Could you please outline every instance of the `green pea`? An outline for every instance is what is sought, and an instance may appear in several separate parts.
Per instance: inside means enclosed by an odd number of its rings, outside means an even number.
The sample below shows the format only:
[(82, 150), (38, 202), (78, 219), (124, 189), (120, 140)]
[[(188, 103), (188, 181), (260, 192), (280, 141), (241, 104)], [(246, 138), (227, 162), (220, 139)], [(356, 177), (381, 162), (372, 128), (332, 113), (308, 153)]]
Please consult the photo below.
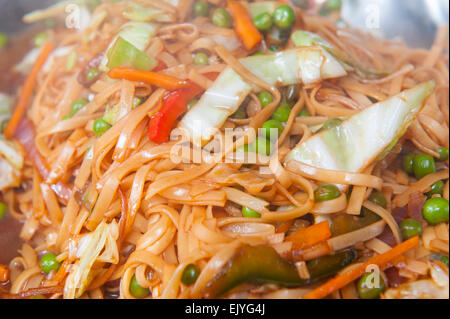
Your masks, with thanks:
[(427, 200), (424, 205), (422, 209), (422, 214), (427, 223), (431, 225), (436, 225), (444, 222), (448, 223), (449, 219), (449, 200), (439, 197), (435, 197)]
[(72, 103), (71, 107), (70, 116), (71, 117), (74, 115), (86, 105), (88, 104), (88, 100), (84, 99), (85, 98), (80, 98)]
[(181, 279), (182, 283), (188, 286), (189, 286), (195, 283), (200, 273), (200, 270), (196, 265), (192, 264), (188, 264), (190, 265), (187, 265), (182, 274), (182, 278)]
[(294, 25), (296, 17), (295, 16), (295, 12), (291, 6), (287, 5), (281, 5), (275, 10), (273, 15), (274, 23), (279, 28), (284, 30), (289, 29)]
[(7, 205), (5, 203), (1, 202), (0, 203), (0, 219), (4, 217), (6, 215), (7, 209)]
[(194, 16), (197, 17), (207, 17), (209, 12), (209, 5), (207, 2), (201, 1), (197, 1), (196, 3), (195, 1), (193, 8)]
[(443, 181), (441, 180), (436, 182), (431, 186), (431, 190), (430, 191), (426, 193), (427, 197), (432, 197), (432, 196), (437, 194), (442, 196), (443, 195), (444, 187), (445, 186)]
[(261, 14), (256, 17), (255, 18), (253, 22), (257, 29), (261, 31), (267, 31), (271, 29), (273, 24), (272, 17), (269, 13), (266, 12)]
[(434, 158), (429, 155), (425, 154), (418, 154), (414, 157), (414, 161), (413, 168), (414, 174), (417, 179), (420, 179), (427, 175), (435, 172), (436, 168)]
[(252, 209), (245, 206), (243, 206), (242, 209), (242, 213), (243, 217), (250, 218), (259, 218), (262, 216), (259, 213), (253, 210)]
[(208, 55), (202, 52), (195, 54), (194, 59), (194, 63), (197, 65), (208, 65), (209, 61), (208, 59)]
[(194, 99), (189, 100), (187, 106), (187, 110), (189, 110), (198, 103), (199, 100), (196, 98), (192, 98)]
[(150, 293), (150, 290), (139, 285), (139, 283), (138, 283), (135, 275), (134, 275), (131, 280), (130, 283), (129, 290), (132, 295), (136, 298), (143, 298), (147, 297)]
[(0, 32), (0, 49), (1, 49), (5, 48), (8, 44), (9, 40), (8, 36), (4, 33)]
[(258, 137), (255, 142), (251, 143), (248, 147), (248, 152), (253, 152), (269, 156), (271, 152), (271, 145), (270, 141), (265, 138), (261, 137)]
[(419, 221), (416, 220), (411, 218), (406, 218), (408, 219), (405, 219), (399, 224), (403, 239), (406, 240), (416, 236), (418, 236), (422, 234), (422, 226)]
[(314, 192), (315, 202), (322, 202), (327, 201), (338, 198), (341, 194), (340, 190), (334, 185), (332, 184), (324, 184), (326, 185), (322, 185), (315, 190)]
[(273, 97), (269, 92), (265, 91), (264, 91), (260, 93), (259, 92), (258, 98), (261, 104), (262, 108), (266, 107), (268, 105), (273, 102)]
[(40, 266), (42, 270), (43, 271), (48, 274), (49, 273), (52, 271), (56, 271), (59, 269), (60, 265), (60, 264), (56, 259), (56, 255), (52, 253), (48, 253), (44, 255), (43, 255), (40, 261)]
[(372, 202), (384, 208), (388, 207), (387, 206), (387, 204), (385, 196), (381, 192), (377, 191), (373, 192), (372, 192), (368, 199)]
[(310, 116), (310, 114), (307, 108), (305, 106), (299, 114), (300, 117), (306, 117)]
[[(372, 202), (381, 207), (386, 208), (387, 206), (386, 198), (385, 197), (382, 193), (378, 191), (373, 191), (375, 192), (372, 192), (368, 199)], [(367, 216), (373, 214), (375, 214), (374, 213), (365, 207), (362, 207), (361, 212), (362, 216)]]
[(86, 81), (89, 82), (93, 81), (99, 74), (100, 72), (101, 71), (97, 68), (90, 68), (87, 73), (86, 76)]
[(328, 0), (327, 2), (327, 6), (330, 10), (334, 11), (338, 11), (341, 10), (342, 4), (342, 0)]
[(357, 284), (357, 288), (358, 294), (361, 299), (375, 299), (379, 298), (380, 294), (386, 289), (386, 285), (381, 275), (379, 278), (379, 287), (370, 287), (374, 285), (374, 284), (375, 283), (370, 280), (376, 275), (372, 273), (366, 273), (358, 280)]
[(403, 157), (402, 163), (403, 169), (405, 172), (412, 175), (414, 172), (413, 166), (414, 164), (414, 159), (416, 155), (413, 153), (409, 153)]
[(46, 33), (40, 33), (36, 35), (34, 39), (34, 44), (36, 47), (40, 47), (46, 42), (48, 38), (48, 34)]
[(220, 27), (227, 28), (231, 28), (233, 24), (232, 18), (230, 14), (226, 9), (222, 8), (217, 8), (219, 9), (214, 10), (212, 17), (212, 22), (216, 25)]
[(321, 130), (326, 130), (339, 126), (342, 122), (342, 120), (337, 118), (332, 118), (334, 119), (330, 119), (325, 122), (322, 127)]
[(440, 148), (436, 151), (439, 153), (440, 157), (438, 160), (439, 162), (443, 162), (448, 160), (449, 158), (449, 148), (447, 147), (443, 148)]
[(93, 128), (94, 134), (98, 137), (102, 136), (105, 132), (111, 128), (111, 125), (101, 118), (94, 121)]
[(272, 118), (281, 122), (286, 122), (288, 121), (291, 110), (291, 108), (286, 103), (282, 103), (275, 111), (272, 116)]
[(277, 129), (278, 131), (278, 136), (280, 135), (284, 128), (281, 122), (277, 120), (273, 119), (265, 122), (262, 127), (263, 131), (265, 135), (268, 140), (271, 140), (271, 129)]

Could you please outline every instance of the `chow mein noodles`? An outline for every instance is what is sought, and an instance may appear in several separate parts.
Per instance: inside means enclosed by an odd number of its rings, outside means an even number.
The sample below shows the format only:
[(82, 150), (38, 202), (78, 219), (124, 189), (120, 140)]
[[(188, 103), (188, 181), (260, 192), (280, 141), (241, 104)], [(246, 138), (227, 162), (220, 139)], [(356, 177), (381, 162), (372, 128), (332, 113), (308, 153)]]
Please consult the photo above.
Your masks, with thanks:
[(70, 0), (27, 14), (23, 20), (38, 27), (33, 46), (8, 72), (24, 76), (19, 88), (0, 96), (0, 226), (20, 222), (18, 239), (0, 245), (15, 247), (12, 255), (0, 259), (0, 298), (121, 298), (126, 299), (191, 298), (303, 298), (307, 299), (448, 298), (449, 208), (449, 86), (447, 26), (439, 29), (431, 49), (411, 49), (400, 41), (389, 41), (348, 28), (339, 15), (339, 1), (298, 1), (148, 0), (114, 1)]

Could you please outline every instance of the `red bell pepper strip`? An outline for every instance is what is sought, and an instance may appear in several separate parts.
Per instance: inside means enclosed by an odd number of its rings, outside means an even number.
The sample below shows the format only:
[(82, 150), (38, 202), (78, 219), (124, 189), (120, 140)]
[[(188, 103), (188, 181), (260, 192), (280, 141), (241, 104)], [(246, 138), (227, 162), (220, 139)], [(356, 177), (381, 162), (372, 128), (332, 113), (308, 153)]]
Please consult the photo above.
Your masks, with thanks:
[(169, 141), (170, 133), (177, 119), (186, 111), (188, 102), (196, 96), (205, 90), (191, 81), (189, 87), (171, 92), (164, 99), (160, 111), (153, 116), (149, 125), (149, 138), (154, 142), (159, 144)]
[[(163, 99), (160, 111), (153, 116), (149, 125), (149, 137), (151, 141), (160, 144), (169, 141), (171, 131), (177, 120), (187, 109), (188, 102), (195, 97), (205, 91), (205, 89), (191, 81), (188, 81), (188, 87), (171, 92)], [(214, 79), (217, 77), (217, 73), (203, 74), (210, 79)]]

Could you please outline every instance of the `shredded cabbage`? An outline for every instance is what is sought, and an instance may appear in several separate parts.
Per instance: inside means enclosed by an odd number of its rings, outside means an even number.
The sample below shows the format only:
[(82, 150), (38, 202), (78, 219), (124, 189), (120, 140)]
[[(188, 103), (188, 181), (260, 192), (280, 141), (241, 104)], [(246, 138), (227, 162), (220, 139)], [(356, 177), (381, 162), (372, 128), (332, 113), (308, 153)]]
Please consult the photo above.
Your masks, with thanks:
[(24, 158), (23, 154), (18, 145), (10, 141), (7, 141), (1, 134), (0, 137), (0, 156), (2, 156), (15, 168), (19, 170), (23, 169), (24, 162)]
[(64, 289), (64, 299), (72, 299), (81, 297), (96, 274), (97, 273), (91, 269), (95, 262), (103, 262), (117, 264), (119, 260), (119, 254), (116, 241), (119, 235), (119, 228), (115, 219), (112, 223), (108, 224), (104, 221), (99, 224), (95, 231), (84, 236), (74, 242), (75, 239), (71, 239), (69, 243), (69, 256), (79, 259), (72, 266), (69, 276), (67, 277)]

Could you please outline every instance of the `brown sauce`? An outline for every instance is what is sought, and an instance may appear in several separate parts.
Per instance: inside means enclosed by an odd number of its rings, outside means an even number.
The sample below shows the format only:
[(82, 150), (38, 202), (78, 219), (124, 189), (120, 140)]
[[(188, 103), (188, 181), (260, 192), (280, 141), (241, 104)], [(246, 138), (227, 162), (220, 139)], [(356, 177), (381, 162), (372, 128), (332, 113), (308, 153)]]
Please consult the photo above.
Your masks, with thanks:
[(8, 214), (0, 220), (0, 264), (3, 264), (7, 265), (17, 254), (22, 245), (22, 241), (19, 237), (19, 235), (22, 225), (19, 221), (16, 220)]
[(12, 68), (21, 61), (26, 54), (32, 47), (32, 40), (35, 32), (27, 32), (23, 34), (9, 36), (9, 43), (7, 47), (0, 50), (0, 92), (13, 95), (16, 91), (23, 81), (23, 75), (17, 72), (13, 72)]

